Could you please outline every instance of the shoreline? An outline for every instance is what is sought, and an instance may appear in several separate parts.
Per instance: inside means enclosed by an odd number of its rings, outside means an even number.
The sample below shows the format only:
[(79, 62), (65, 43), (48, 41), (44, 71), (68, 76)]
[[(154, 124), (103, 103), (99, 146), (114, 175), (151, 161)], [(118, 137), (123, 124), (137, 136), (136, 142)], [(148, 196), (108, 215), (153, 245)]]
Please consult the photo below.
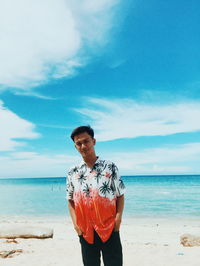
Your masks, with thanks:
[[(200, 225), (200, 216), (166, 216), (135, 216), (131, 215), (123, 215), (123, 220), (122, 224), (132, 222), (136, 223), (140, 222), (144, 223), (142, 222), (159, 223), (157, 222), (164, 223), (185, 223), (189, 222), (190, 223), (199, 223), (199, 227)], [(0, 223), (5, 222), (34, 222), (48, 222), (46, 223), (53, 222), (61, 222), (71, 221), (71, 217), (67, 214), (65, 215), (15, 215), (11, 216), (7, 215), (3, 216), (0, 216)]]
[[(177, 219), (141, 218), (128, 218), (124, 216), (120, 232), (124, 256), (124, 266), (184, 266), (189, 265), (196, 266), (200, 266), (200, 247), (183, 247), (180, 243), (180, 236), (184, 234), (191, 234), (200, 235), (200, 224), (199, 219)], [(0, 258), (4, 265), (15, 266), (27, 265), (27, 260), (30, 266), (38, 265), (45, 266), (61, 266), (66, 265), (81, 266), (82, 263), (79, 240), (74, 230), (70, 217), (66, 215), (66, 217), (55, 217), (56, 219), (47, 220), (46, 217), (28, 217), (20, 219), (17, 216), (12, 219), (0, 221), (0, 226), (7, 224), (11, 225), (32, 226), (36, 226), (54, 229), (54, 235), (52, 239), (26, 239), (16, 238), (17, 243), (7, 243), (5, 239), (0, 239), (0, 250), (22, 249), (22, 253), (14, 255), (13, 258)]]

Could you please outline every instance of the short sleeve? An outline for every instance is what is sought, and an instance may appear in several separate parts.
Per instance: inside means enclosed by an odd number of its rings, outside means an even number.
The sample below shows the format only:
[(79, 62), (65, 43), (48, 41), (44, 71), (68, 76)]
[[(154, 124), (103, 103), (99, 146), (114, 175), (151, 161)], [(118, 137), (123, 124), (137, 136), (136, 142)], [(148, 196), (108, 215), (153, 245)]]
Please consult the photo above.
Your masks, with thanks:
[(69, 200), (73, 200), (74, 188), (74, 186), (72, 180), (72, 175), (70, 171), (67, 176), (66, 192), (66, 199)]
[(114, 164), (113, 163), (112, 172), (112, 176), (113, 182), (115, 189), (116, 195), (117, 197), (122, 196), (125, 192), (125, 186), (123, 181), (119, 173), (119, 171), (116, 165)]

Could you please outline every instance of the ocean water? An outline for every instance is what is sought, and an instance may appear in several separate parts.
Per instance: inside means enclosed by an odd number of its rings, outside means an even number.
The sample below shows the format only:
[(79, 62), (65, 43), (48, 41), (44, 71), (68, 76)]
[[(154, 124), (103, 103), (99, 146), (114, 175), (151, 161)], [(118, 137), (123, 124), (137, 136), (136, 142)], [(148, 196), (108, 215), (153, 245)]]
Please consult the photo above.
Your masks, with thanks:
[[(124, 215), (130, 217), (142, 218), (144, 217), (153, 218), (157, 217), (162, 218), (200, 218), (200, 175), (175, 176), (171, 175), (172, 176), (122, 176), (123, 180), (126, 186), (125, 205)], [(69, 215), (67, 207), (67, 202), (65, 198), (66, 194), (66, 178), (27, 178), (25, 179), (0, 179), (0, 218), (11, 217), (47, 217), (51, 218)]]

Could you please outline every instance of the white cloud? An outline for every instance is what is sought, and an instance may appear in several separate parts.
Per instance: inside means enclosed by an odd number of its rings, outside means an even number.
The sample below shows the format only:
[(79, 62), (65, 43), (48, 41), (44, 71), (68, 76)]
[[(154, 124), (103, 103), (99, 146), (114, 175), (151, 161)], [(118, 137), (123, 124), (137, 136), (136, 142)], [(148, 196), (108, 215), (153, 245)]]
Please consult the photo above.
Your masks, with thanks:
[(196, 102), (182, 103), (163, 105), (137, 103), (132, 100), (118, 100), (120, 99), (112, 100), (95, 99), (93, 98), (87, 101), (87, 108), (76, 109), (76, 111), (87, 117), (84, 119), (88, 125), (89, 122), (95, 128), (97, 139), (103, 141), (125, 138), (133, 138), (143, 136), (163, 136), (172, 134), (197, 131), (200, 130), (200, 124), (198, 123), (200, 115), (200, 103)]
[(19, 146), (24, 145), (24, 143), (20, 141), (20, 142), (16, 140), (29, 139), (33, 139), (39, 137), (39, 134), (35, 132), (35, 125), (26, 120), (21, 118), (11, 111), (5, 108), (2, 101), (0, 101), (0, 151), (5, 151), (12, 150)]
[(15, 1), (9, 0), (0, 0), (0, 38), (1, 42), (0, 49), (0, 78), (1, 90), (5, 90), (9, 87), (13, 87), (26, 90), (38, 85), (50, 78), (58, 78), (73, 75), (77, 68), (85, 64), (92, 50), (100, 47), (106, 43), (108, 33), (112, 26), (111, 21), (113, 17), (114, 7), (119, 1), (115, 0), (98, 0), (94, 1), (84, 0), (80, 1), (76, 0), (45, 0), (41, 1), (37, 0), (28, 1), (24, 0)]
[(175, 174), (196, 173), (200, 173), (200, 168), (199, 164), (200, 158), (200, 143), (190, 143), (182, 145), (177, 145), (174, 147), (166, 147), (149, 149), (145, 149), (138, 152), (128, 152), (108, 153), (108, 150), (105, 154), (106, 158), (108, 157), (116, 163), (120, 169), (122, 173), (137, 174)]
[(67, 172), (72, 165), (79, 160), (81, 159), (77, 156), (69, 156), (61, 154), (56, 154), (50, 155), (42, 154), (31, 152), (17, 152), (9, 154), (9, 156), (0, 157), (0, 163), (1, 167), (0, 178), (15, 177), (22, 177), (26, 178), (31, 177), (61, 177), (66, 176)]
[[(131, 174), (129, 175), (162, 174), (192, 174), (200, 172), (199, 159), (200, 161), (200, 143), (190, 143), (183, 145), (177, 145), (173, 148), (168, 147), (149, 149), (145, 149), (138, 152), (120, 152), (116, 153), (105, 151), (105, 154), (101, 153), (101, 157), (107, 159), (114, 161), (117, 165), (122, 175)], [(13, 152), (6, 156), (0, 156), (0, 163), (1, 167), (0, 178), (13, 177), (52, 177), (65, 176), (68, 170), (74, 165), (81, 160), (80, 155), (50, 154), (41, 154), (33, 152)]]

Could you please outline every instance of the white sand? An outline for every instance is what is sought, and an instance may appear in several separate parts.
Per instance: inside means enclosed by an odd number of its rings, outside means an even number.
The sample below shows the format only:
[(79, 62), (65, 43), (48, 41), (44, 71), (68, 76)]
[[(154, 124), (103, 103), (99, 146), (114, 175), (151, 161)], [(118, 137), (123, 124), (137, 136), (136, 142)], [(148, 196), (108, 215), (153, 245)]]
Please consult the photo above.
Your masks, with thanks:
[[(200, 247), (183, 247), (180, 243), (180, 235), (187, 233), (200, 235), (200, 221), (196, 220), (181, 220), (135, 219), (129, 219), (125, 218), (121, 227), (121, 238), (123, 247), (124, 259), (124, 266), (184, 266), (188, 265), (193, 266), (200, 266)], [(79, 240), (74, 231), (71, 223), (70, 218), (60, 218), (59, 220), (49, 221), (44, 221), (40, 219), (30, 221), (26, 220), (17, 220), (1, 221), (0, 226), (7, 224), (18, 224), (25, 226), (29, 225), (52, 228), (54, 229), (54, 235), (53, 239), (16, 239), (18, 243), (6, 243), (6, 239), (0, 239), (0, 251), (16, 249), (22, 249), (23, 252), (11, 258), (0, 258), (0, 265), (19, 266), (31, 266), (35, 265), (40, 266), (82, 266)]]

